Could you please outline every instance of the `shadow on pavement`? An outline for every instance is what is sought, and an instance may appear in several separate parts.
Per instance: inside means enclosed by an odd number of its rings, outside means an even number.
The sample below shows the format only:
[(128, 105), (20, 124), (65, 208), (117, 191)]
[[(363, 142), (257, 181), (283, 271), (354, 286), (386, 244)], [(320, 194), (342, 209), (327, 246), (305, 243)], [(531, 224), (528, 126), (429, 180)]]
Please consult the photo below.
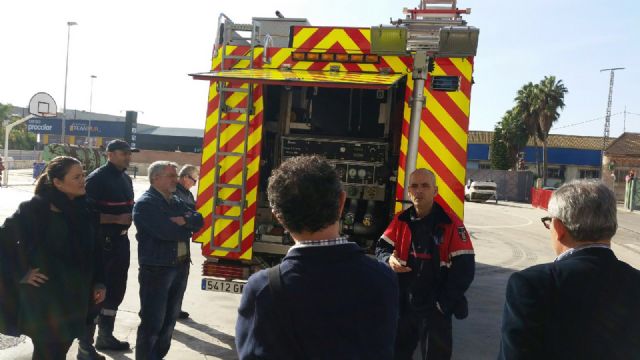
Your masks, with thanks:
[(206, 334), (218, 340), (224, 344), (229, 346), (230, 348), (223, 347), (207, 341), (198, 338), (194, 336), (181, 331), (177, 329), (174, 330), (172, 339), (181, 343), (193, 350), (208, 356), (215, 356), (224, 359), (237, 359), (235, 347), (234, 337), (212, 328), (204, 324), (198, 323), (190, 319), (187, 319), (178, 321), (183, 325), (187, 326)]
[(506, 284), (509, 276), (517, 270), (508, 268), (493, 266), (476, 262), (476, 274), (473, 282), (466, 294), (469, 305), (469, 317), (463, 320), (454, 319), (453, 326), (454, 332), (453, 359), (495, 359), (498, 353), (500, 341), (500, 332), (505, 296)]

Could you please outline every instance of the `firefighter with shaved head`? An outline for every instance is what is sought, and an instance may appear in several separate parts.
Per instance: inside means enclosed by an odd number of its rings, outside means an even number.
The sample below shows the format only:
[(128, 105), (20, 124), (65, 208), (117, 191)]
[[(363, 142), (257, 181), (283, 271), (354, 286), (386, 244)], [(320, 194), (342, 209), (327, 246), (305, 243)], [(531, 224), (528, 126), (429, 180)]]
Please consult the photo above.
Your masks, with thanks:
[(400, 316), (396, 338), (395, 359), (412, 359), (415, 352), (420, 352), (420, 359), (450, 359), (452, 351), (452, 315), (461, 320), (468, 315), (468, 306), (464, 294), (473, 280), (475, 267), (474, 252), (470, 237), (462, 222), (453, 214), (434, 201), (438, 190), (434, 173), (427, 169), (416, 169), (410, 176), (410, 183), (408, 191), (412, 206), (396, 215), (378, 242), (376, 248), (376, 255), (380, 261), (388, 264), (398, 277), (400, 289)]

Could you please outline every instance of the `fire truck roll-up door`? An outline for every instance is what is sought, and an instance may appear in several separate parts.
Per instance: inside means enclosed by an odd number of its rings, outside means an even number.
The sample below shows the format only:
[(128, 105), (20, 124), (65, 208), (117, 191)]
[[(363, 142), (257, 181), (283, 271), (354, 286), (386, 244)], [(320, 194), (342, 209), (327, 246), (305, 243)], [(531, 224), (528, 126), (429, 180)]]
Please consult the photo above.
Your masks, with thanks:
[(371, 89), (382, 90), (387, 89), (396, 84), (406, 74), (388, 74), (353, 72), (315, 71), (301, 70), (254, 69), (253, 69), (240, 69), (236, 70), (221, 71), (192, 74), (195, 79), (203, 80), (226, 81), (236, 81), (268, 85), (279, 85), (305, 87), (355, 88), (362, 89)]

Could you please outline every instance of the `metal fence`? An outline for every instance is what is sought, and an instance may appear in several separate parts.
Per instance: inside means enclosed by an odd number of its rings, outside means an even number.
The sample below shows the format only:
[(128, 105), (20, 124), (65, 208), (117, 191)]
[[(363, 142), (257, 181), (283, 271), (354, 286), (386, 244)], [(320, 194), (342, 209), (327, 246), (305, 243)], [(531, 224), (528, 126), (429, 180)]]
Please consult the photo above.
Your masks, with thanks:
[(480, 181), (492, 181), (496, 183), (497, 187), (497, 195), (499, 200), (511, 201), (531, 203), (531, 188), (534, 183), (534, 176), (532, 172), (528, 171), (515, 171), (501, 170), (479, 169), (467, 169), (466, 179), (468, 184), (469, 180)]

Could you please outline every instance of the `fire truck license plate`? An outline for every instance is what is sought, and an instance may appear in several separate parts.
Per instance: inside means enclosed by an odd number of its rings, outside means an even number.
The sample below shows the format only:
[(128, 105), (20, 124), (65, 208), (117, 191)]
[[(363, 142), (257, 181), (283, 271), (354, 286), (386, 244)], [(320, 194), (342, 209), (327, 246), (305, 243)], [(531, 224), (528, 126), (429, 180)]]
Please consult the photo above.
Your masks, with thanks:
[(243, 290), (244, 284), (243, 283), (205, 278), (202, 281), (202, 288), (203, 290), (223, 292), (233, 293), (237, 294), (241, 294)]

